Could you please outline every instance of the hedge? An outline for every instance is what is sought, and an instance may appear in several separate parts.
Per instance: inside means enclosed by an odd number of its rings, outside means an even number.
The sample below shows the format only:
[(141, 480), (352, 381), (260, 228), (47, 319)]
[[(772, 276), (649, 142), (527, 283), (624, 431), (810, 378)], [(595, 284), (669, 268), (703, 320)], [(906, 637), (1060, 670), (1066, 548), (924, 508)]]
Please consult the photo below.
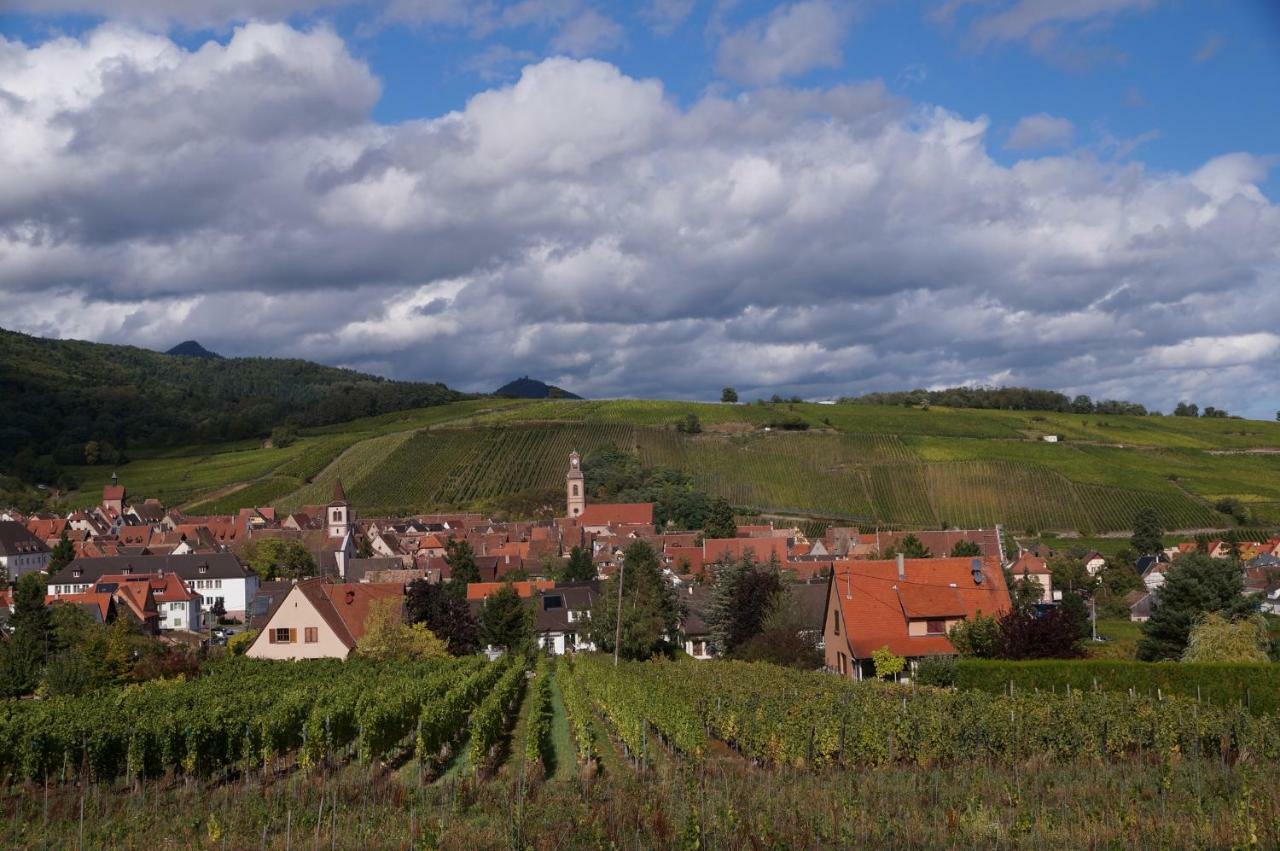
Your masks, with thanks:
[(1074, 690), (1134, 691), (1142, 695), (1178, 695), (1218, 705), (1245, 705), (1255, 714), (1268, 714), (1280, 711), (1280, 664), (1266, 663), (1252, 664), (1159, 662), (1155, 663), (1119, 660), (1055, 660), (1009, 661), (961, 659), (956, 666), (956, 687), (1007, 693), (1011, 684), (1014, 690), (1030, 691), (1034, 689), (1062, 692), (1069, 686)]

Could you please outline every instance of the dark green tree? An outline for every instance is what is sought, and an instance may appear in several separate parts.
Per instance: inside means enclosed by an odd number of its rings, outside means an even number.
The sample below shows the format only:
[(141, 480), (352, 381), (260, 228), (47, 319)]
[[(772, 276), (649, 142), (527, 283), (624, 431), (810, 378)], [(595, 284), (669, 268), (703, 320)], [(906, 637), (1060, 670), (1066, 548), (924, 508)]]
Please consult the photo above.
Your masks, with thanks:
[(732, 387), (723, 387), (721, 395), (721, 403), (732, 403), (736, 404), (739, 400), (737, 391)]
[(776, 561), (760, 565), (749, 552), (742, 559), (713, 566), (713, 584), (711, 605), (707, 614), (707, 624), (716, 647), (722, 654), (733, 655), (745, 643), (760, 633), (783, 590), (783, 586)]
[(51, 557), (47, 572), (51, 575), (59, 571), (73, 560), (75, 556), (75, 550), (68, 537), (67, 532), (63, 529), (58, 542), (51, 551)]
[(1066, 556), (1059, 556), (1048, 559), (1048, 566), (1051, 576), (1053, 588), (1065, 592), (1075, 592), (1086, 598), (1091, 595), (1096, 584), (1095, 578), (1089, 574), (1083, 559)]
[(28, 573), (19, 578), (14, 591), (14, 610), (9, 621), (14, 637), (27, 637), (39, 651), (42, 661), (46, 656), (51, 648), (53, 637), (51, 614), (45, 603), (46, 587), (40, 573)]
[(717, 498), (711, 505), (707, 518), (703, 526), (703, 537), (714, 539), (735, 538), (737, 534), (737, 527), (732, 506), (724, 498)]
[(9, 641), (0, 641), (0, 697), (15, 698), (29, 694), (34, 691), (40, 680), (44, 659), (44, 649), (27, 634), (15, 634)]
[(792, 594), (785, 590), (777, 596), (773, 609), (764, 623), (761, 631), (736, 649), (735, 657), (747, 661), (765, 661), (791, 668), (811, 671), (820, 668), (824, 661), (816, 646), (813, 625), (806, 622)]
[(460, 582), (464, 584), (480, 582), (481, 578), (474, 551), (469, 542), (463, 539), (452, 538), (447, 542), (445, 560), (450, 568), (450, 577), (452, 581)]
[(1178, 558), (1165, 574), (1165, 580), (1156, 593), (1156, 604), (1150, 619), (1142, 625), (1143, 636), (1138, 645), (1138, 657), (1144, 661), (1178, 660), (1186, 649), (1191, 629), (1198, 617), (1208, 613), (1218, 613), (1230, 619), (1252, 615), (1258, 611), (1258, 600), (1243, 593), (1243, 578), (1238, 566), (1225, 559), (1214, 559), (1200, 553), (1191, 553)]
[(981, 555), (981, 548), (979, 544), (975, 542), (967, 540), (960, 540), (953, 547), (950, 554), (953, 557), (975, 557)]
[(1130, 541), (1132, 548), (1140, 555), (1153, 555), (1159, 553), (1163, 548), (1163, 529), (1155, 509), (1148, 507), (1144, 507), (1137, 512), (1134, 519), (1134, 528)]
[(560, 578), (562, 582), (570, 582), (587, 581), (596, 578), (596, 569), (593, 563), (590, 551), (582, 546), (575, 546), (571, 549)]
[(479, 635), (480, 627), (466, 599), (466, 584), (455, 581), (433, 583), (421, 578), (407, 585), (405, 604), (406, 619), (409, 624), (423, 623), (437, 637), (446, 642), (450, 653), (459, 656), (472, 654), (480, 649)]
[[(663, 576), (657, 555), (652, 546), (643, 541), (637, 541), (628, 547), (624, 555), (624, 569), (615, 572), (606, 583), (592, 610), (589, 633), (594, 644), (603, 652), (612, 653), (616, 643), (620, 657), (630, 659), (646, 659), (656, 654), (669, 654), (673, 648), (671, 640), (678, 625), (681, 612), (675, 591)], [(621, 641), (617, 642), (620, 587), (621, 591)]]
[(489, 645), (511, 651), (523, 646), (531, 638), (532, 620), (530, 607), (521, 599), (513, 586), (509, 582), (486, 598), (480, 620), (481, 632), (485, 642)]
[(896, 546), (890, 546), (882, 556), (886, 558), (893, 558), (900, 553), (906, 558), (932, 558), (932, 552), (913, 534), (908, 534), (900, 540)]

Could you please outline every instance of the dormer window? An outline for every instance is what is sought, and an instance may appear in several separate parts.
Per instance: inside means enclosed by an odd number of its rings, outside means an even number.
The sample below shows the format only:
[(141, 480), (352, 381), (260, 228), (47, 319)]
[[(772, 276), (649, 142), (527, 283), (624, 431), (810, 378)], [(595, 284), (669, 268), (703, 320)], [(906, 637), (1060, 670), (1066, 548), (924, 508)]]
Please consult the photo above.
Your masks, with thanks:
[(198, 568), (198, 572), (201, 574), (206, 574), (208, 569), (206, 565), (202, 565)]
[(73, 578), (79, 578), (82, 574), (82, 569), (74, 569), (72, 573)]
[(926, 620), (926, 635), (942, 635), (946, 634), (946, 624), (945, 620), (933, 619)]

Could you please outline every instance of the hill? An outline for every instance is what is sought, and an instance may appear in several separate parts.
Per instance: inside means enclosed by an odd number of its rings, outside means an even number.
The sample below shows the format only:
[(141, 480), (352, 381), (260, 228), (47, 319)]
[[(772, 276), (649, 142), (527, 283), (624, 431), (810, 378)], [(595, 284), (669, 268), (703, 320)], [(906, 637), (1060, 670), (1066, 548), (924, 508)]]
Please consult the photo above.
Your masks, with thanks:
[(557, 399), (582, 400), (581, 396), (572, 393), (556, 386), (547, 384), (542, 381), (525, 377), (511, 381), (494, 391), (494, 395), (499, 397), (523, 399)]
[(166, 351), (164, 354), (212, 359), (221, 359), (222, 356), (206, 349), (198, 342), (194, 340), (189, 340), (181, 343)]
[[(243, 506), (269, 504), (288, 509), (326, 499), (340, 468), (350, 498), (365, 516), (451, 507), (498, 509), (511, 504), (511, 495), (558, 495), (569, 451), (591, 452), (610, 443), (636, 453), (644, 464), (686, 470), (699, 488), (727, 498), (743, 510), (841, 520), (869, 527), (1005, 526), (1020, 533), (1028, 530), (1095, 535), (1127, 531), (1138, 508), (1154, 506), (1167, 529), (1222, 529), (1236, 522), (1214, 507), (1225, 496), (1242, 500), (1257, 523), (1280, 522), (1280, 424), (1261, 421), (1091, 415), (890, 406), (794, 404), (721, 405), (667, 401), (478, 400), (304, 431), (299, 443), (279, 451), (241, 443), (171, 450), (134, 461), (118, 471), (131, 492), (195, 506), (198, 511), (230, 511)], [(85, 500), (97, 499), (88, 488), (110, 474), (106, 468), (76, 471), (85, 477)], [(702, 422), (702, 434), (681, 433), (674, 426), (691, 412)], [(797, 418), (810, 426), (805, 432), (768, 429), (770, 423)], [(1059, 436), (1057, 444), (1041, 440), (1047, 433)]]
[(300, 428), (344, 422), (356, 418), (460, 400), (464, 396), (440, 384), (397, 382), (353, 371), (292, 359), (176, 357), (135, 347), (39, 338), (0, 329), (0, 472), (13, 473), (30, 482), (57, 482), (60, 467), (89, 463), (116, 465), (135, 452), (161, 447), (262, 438), (284, 423)]

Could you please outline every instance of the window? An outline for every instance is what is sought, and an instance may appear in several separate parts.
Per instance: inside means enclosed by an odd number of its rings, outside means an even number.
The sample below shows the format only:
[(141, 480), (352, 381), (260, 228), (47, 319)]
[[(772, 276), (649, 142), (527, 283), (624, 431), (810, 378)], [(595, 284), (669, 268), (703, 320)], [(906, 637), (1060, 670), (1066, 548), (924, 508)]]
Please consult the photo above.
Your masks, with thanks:
[(572, 495), (576, 497), (579, 495), (579, 487), (576, 483), (572, 487)]
[(217, 589), (221, 589), (221, 580), (215, 580), (214, 583), (214, 587)]
[(304, 637), (305, 643), (318, 643), (318, 628), (314, 627), (306, 627), (304, 631)]
[(841, 616), (839, 610), (836, 610), (834, 614), (834, 634), (838, 636), (841, 634), (840, 625), (840, 618)]
[(293, 630), (286, 627), (276, 628), (272, 631), (272, 643), (291, 643)]
[(941, 635), (946, 633), (946, 625), (945, 620), (931, 619), (926, 621), (926, 634), (933, 635)]

